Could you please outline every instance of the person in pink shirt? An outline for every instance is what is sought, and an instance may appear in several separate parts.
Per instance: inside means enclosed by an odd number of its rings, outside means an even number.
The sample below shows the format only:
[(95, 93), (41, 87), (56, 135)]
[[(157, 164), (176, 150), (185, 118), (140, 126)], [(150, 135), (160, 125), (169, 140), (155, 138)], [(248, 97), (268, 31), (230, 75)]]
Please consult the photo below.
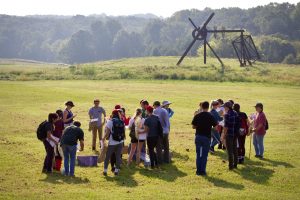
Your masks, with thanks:
[(257, 112), (255, 117), (254, 120), (254, 126), (252, 130), (253, 134), (253, 143), (255, 150), (256, 154), (255, 157), (259, 158), (263, 158), (264, 150), (264, 137), (266, 133), (267, 120), (264, 112), (263, 111), (263, 104), (261, 103), (257, 103), (255, 106), (256, 112)]

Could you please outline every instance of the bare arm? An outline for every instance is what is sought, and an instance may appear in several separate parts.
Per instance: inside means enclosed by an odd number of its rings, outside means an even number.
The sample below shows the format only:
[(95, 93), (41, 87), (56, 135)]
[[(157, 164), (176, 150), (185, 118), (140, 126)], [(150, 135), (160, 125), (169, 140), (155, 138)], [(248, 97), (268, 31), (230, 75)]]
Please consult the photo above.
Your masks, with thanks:
[(80, 140), (80, 151), (83, 151), (84, 149), (84, 140)]
[(73, 119), (76, 115), (71, 116), (73, 117), (67, 118), (68, 112), (66, 111), (64, 111), (63, 116), (63, 122), (65, 123)]
[(103, 140), (108, 139), (110, 135), (110, 131), (109, 128), (106, 127), (105, 130), (105, 134), (103, 138)]
[(52, 133), (53, 132), (49, 131), (47, 133), (47, 139), (51, 140), (52, 141), (56, 144), (58, 144), (58, 142), (56, 141), (51, 137)]

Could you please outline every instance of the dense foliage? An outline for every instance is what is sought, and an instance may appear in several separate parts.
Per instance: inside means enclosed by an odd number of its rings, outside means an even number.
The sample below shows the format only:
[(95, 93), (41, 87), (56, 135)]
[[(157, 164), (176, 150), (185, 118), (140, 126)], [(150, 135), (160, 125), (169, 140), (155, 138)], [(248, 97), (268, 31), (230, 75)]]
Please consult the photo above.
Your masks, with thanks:
[[(283, 62), (292, 64), (300, 62), (300, 2), (296, 5), (285, 3), (281, 4), (271, 3), (271, 4), (245, 10), (237, 8), (220, 9), (214, 10), (207, 8), (201, 11), (195, 9), (178, 11), (168, 18), (163, 19), (152, 15), (121, 16), (115, 17), (102, 15), (84, 16), (80, 15), (74, 16), (31, 16), (21, 17), (0, 15), (0, 58), (19, 58), (53, 62), (79, 63), (130, 57), (151, 56), (180, 56), (192, 39), (191, 34), (193, 28), (188, 21), (189, 16), (197, 23), (202, 23), (210, 13), (215, 12), (215, 16), (210, 24), (211, 28), (243, 28), (253, 35), (262, 56), (262, 60), (270, 62)], [(220, 35), (215, 37), (211, 36), (211, 42), (221, 57), (235, 57), (231, 45), (231, 40), (235, 35)], [(196, 44), (189, 54), (193, 56), (200, 52), (201, 44)]]

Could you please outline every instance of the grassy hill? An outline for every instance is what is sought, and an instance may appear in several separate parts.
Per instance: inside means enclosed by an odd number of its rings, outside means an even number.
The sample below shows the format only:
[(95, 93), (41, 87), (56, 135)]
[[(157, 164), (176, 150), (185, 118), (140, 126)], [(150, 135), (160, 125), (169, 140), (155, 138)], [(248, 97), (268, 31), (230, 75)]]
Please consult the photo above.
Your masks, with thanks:
[[(300, 194), (300, 145), (299, 129), (300, 111), (297, 106), (297, 101), (300, 97), (300, 66), (258, 63), (252, 67), (240, 68), (235, 60), (224, 59), (225, 69), (224, 74), (215, 59), (209, 59), (209, 65), (203, 65), (201, 58), (187, 58), (181, 66), (176, 66), (177, 57), (155, 57), (118, 60), (71, 66), (23, 61), (0, 60), (0, 199), (130, 199), (289, 199), (298, 199)], [(78, 115), (76, 119), (82, 122), (82, 127), (85, 133), (85, 155), (93, 154), (91, 147), (92, 136), (88, 129), (88, 111), (95, 97), (100, 98), (102, 106), (110, 113), (116, 103), (126, 107), (127, 115), (131, 115), (138, 106), (141, 99), (148, 99), (150, 103), (156, 100), (168, 100), (173, 102), (172, 107), (175, 113), (171, 121), (170, 148), (173, 155), (173, 162), (154, 171), (142, 166), (126, 167), (126, 156), (124, 156), (124, 164), (119, 177), (114, 177), (110, 172), (108, 177), (102, 177), (103, 163), (93, 168), (76, 167), (75, 178), (62, 177), (58, 172), (50, 175), (41, 174), (41, 170), (45, 151), (42, 143), (37, 140), (35, 131), (39, 123), (45, 119), (48, 113), (64, 107), (64, 102), (70, 99), (74, 101), (76, 106), (72, 111)], [(198, 107), (199, 102), (205, 100), (209, 101), (217, 98), (232, 99), (241, 104), (241, 109), (249, 115), (254, 112), (253, 105), (258, 101), (263, 101), (270, 128), (265, 138), (265, 159), (261, 160), (254, 158), (253, 146), (250, 160), (249, 157), (250, 138), (246, 138), (246, 152), (247, 158), (244, 165), (238, 167), (238, 170), (228, 171), (227, 154), (222, 150), (217, 150), (215, 155), (209, 155), (207, 169), (208, 177), (195, 177), (195, 156), (194, 131), (190, 125), (194, 112)], [(129, 137), (125, 143), (129, 144)]]
[(208, 64), (204, 65), (202, 59), (198, 57), (186, 58), (180, 66), (177, 66), (178, 57), (147, 57), (145, 58), (136, 58), (115, 60), (69, 66), (61, 64), (51, 64), (2, 60), (0, 62), (0, 80), (75, 80), (110, 80), (123, 79), (156, 80), (183, 80), (204, 81), (223, 82), (227, 81), (234, 82), (251, 82), (283, 84), (296, 85), (300, 85), (300, 65), (273, 64), (258, 62), (252, 66), (244, 67), (240, 67), (238, 61), (233, 59), (223, 59), (225, 66), (224, 71), (216, 59), (212, 58), (208, 58)]

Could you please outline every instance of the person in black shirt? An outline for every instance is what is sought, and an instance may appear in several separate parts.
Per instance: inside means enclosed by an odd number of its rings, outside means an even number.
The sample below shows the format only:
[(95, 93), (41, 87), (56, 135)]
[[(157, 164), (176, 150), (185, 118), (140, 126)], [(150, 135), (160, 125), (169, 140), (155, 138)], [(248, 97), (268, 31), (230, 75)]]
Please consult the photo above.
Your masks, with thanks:
[(199, 175), (205, 176), (206, 174), (206, 167), (208, 154), (210, 146), (211, 137), (211, 133), (212, 127), (216, 127), (218, 123), (212, 115), (212, 114), (208, 112), (209, 107), (209, 103), (206, 101), (201, 104), (202, 112), (199, 113), (195, 115), (192, 122), (193, 128), (194, 129), (196, 129), (195, 139), (196, 151), (196, 165), (197, 169), (196, 174)]
[[(54, 156), (54, 150), (53, 146), (58, 143), (57, 142), (57, 141), (53, 139), (52, 135), (54, 130), (54, 125), (55, 123), (58, 119), (58, 115), (55, 113), (49, 113), (47, 122), (45, 125), (45, 131), (47, 134), (46, 139), (43, 140), (43, 142), (46, 152), (46, 156), (44, 160), (44, 164), (42, 172), (45, 173), (52, 173), (53, 162)], [(52, 146), (51, 144), (52, 142)]]
[(83, 151), (84, 147), (84, 133), (80, 127), (81, 123), (76, 121), (73, 125), (70, 126), (65, 129), (62, 137), (60, 142), (63, 150), (64, 158), (64, 175), (69, 176), (74, 176), (75, 165), (77, 148), (77, 143), (79, 139), (80, 143), (80, 147), (81, 147), (80, 151)]

